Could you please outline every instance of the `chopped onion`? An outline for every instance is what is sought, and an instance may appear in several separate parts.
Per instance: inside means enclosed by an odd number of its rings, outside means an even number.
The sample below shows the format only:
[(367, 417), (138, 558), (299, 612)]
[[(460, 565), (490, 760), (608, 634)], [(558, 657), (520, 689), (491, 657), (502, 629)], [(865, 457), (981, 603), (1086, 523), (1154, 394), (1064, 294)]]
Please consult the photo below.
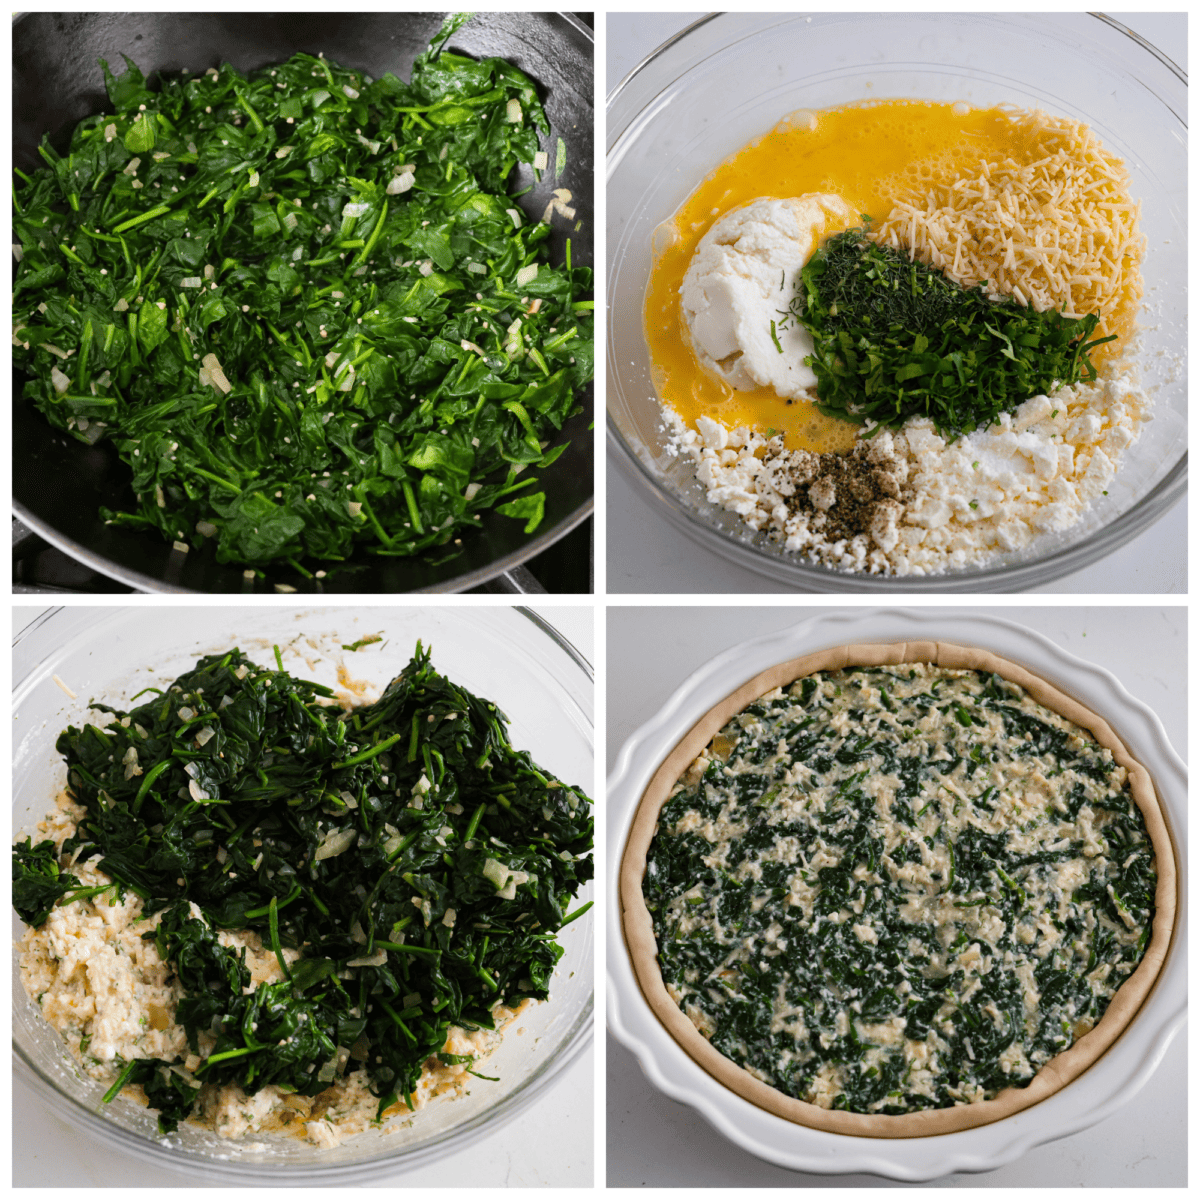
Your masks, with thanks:
[(357, 839), (357, 831), (353, 829), (330, 830), (317, 848), (314, 854), (314, 861), (320, 861), (340, 855), (350, 848)]
[(507, 102), (506, 109), (506, 119), (508, 123), (518, 124), (522, 122), (523, 113), (520, 103), (516, 98), (512, 98)]
[(196, 735), (195, 740), (198, 746), (202, 747), (216, 736), (215, 730), (210, 727), (206, 726), (200, 729)]
[(12, 250), (15, 260), (19, 263), (23, 261), (24, 249), (20, 243), (13, 242), (12, 245)]
[(395, 176), (388, 184), (385, 192), (390, 195), (397, 195), (408, 191), (413, 187), (415, 180), (415, 175), (410, 171), (405, 171), (400, 174)]
[(516, 282), (518, 286), (522, 287), (536, 279), (538, 274), (538, 263), (532, 263), (518, 270), (516, 277)]
[(69, 389), (70, 383), (70, 379), (56, 367), (52, 367), (51, 378), (55, 391), (59, 394), (63, 394)]
[(349, 967), (378, 966), (384, 966), (387, 962), (387, 951), (383, 949), (379, 949), (369, 956), (363, 956), (350, 960), (345, 964)]
[(320, 106), (326, 100), (330, 98), (331, 93), (323, 89), (321, 89), (313, 93), (311, 100), (312, 106), (314, 109)]
[(343, 85), (342, 90), (349, 99), (354, 100), (359, 98), (360, 94), (356, 89), (347, 85)]
[(489, 857), (485, 862), (481, 872), (483, 876), (493, 883), (497, 890), (503, 889), (511, 872), (507, 866)]
[[(232, 390), (232, 386), (224, 373), (220, 363), (215, 354), (210, 353), (204, 356), (200, 373), (202, 385), (208, 383), (220, 389), (223, 393), (227, 394)], [(207, 370), (208, 378), (206, 381), (204, 375)]]
[(202, 287), (202, 281), (200, 277), (191, 276), (183, 278), (179, 285), (184, 288), (198, 288)]
[(217, 527), (208, 521), (202, 520), (198, 520), (195, 526), (196, 532), (205, 537), (213, 537), (217, 535), (218, 531)]
[(211, 798), (207, 792), (194, 780), (189, 782), (188, 789), (193, 800), (200, 801), (206, 800)]
[(342, 216), (345, 218), (357, 218), (362, 216), (368, 212), (370, 207), (369, 204), (357, 202), (349, 202), (342, 208)]
[(547, 169), (548, 164), (548, 154), (544, 151), (539, 151), (535, 154), (532, 166), (536, 169), (541, 170)]

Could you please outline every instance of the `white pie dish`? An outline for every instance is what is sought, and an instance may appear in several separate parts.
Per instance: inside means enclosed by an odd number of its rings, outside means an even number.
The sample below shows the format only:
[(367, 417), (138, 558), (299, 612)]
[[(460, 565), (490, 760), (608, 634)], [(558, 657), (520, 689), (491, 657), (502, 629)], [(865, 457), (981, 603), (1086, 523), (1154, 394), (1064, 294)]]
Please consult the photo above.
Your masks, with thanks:
[[(311, 609), (287, 605), (254, 608), (59, 608), (39, 615), (18, 609), (13, 668), (14, 831), (29, 832), (49, 807), (66, 774), (53, 745), (60, 730), (81, 717), (90, 698), (126, 699), (149, 682), (160, 684), (193, 665), (199, 655), (236, 644), (260, 661), (273, 661), (271, 643), (281, 644), (286, 669), (332, 686), (339, 683), (328, 648), (382, 631), (385, 643), (343, 656), (353, 680), (367, 682), (375, 694), (407, 663), (417, 637), (430, 647), (435, 667), (501, 706), (511, 718), (511, 740), (554, 774), (593, 791), (592, 675), (587, 661), (545, 619), (530, 610), (508, 607), (415, 606)], [(337, 1185), (375, 1180), (459, 1154), (522, 1113), (563, 1077), (592, 1039), (594, 919), (591, 911), (562, 933), (565, 953), (554, 976), (550, 1002), (533, 1007), (520, 1024), (524, 1036), (507, 1037), (489, 1064), (502, 1082), (472, 1089), (468, 1097), (422, 1109), (409, 1127), (388, 1136), (374, 1130), (325, 1153), (299, 1141), (226, 1141), (188, 1124), (167, 1139), (157, 1136), (153, 1114), (123, 1100), (100, 1105), (105, 1086), (84, 1077), (13, 973), (14, 1072), (59, 1120), (138, 1164), (186, 1172), (214, 1185)], [(302, 633), (323, 639), (324, 659), (312, 666), (289, 655), (285, 645)], [(74, 701), (54, 683), (55, 674), (78, 694)], [(594, 897), (594, 883), (581, 890), (583, 903)], [(14, 914), (14, 937), (24, 928)]]
[(1184, 1016), (1186, 1000), (1186, 917), (1181, 906), (1174, 940), (1154, 992), (1114, 1047), (1076, 1082), (1024, 1113), (963, 1133), (908, 1140), (880, 1140), (834, 1135), (794, 1125), (759, 1109), (726, 1090), (692, 1061), (653, 1016), (637, 985), (623, 939), (614, 887), (635, 806), (659, 763), (712, 704), (767, 667), (818, 649), (847, 643), (921, 639), (981, 646), (1035, 671), (1106, 718), (1153, 777), (1171, 830), (1180, 876), (1180, 905), (1186, 866), (1186, 774), (1159, 721), (1147, 707), (1132, 698), (1109, 672), (1081, 661), (1039, 635), (996, 617), (889, 610), (821, 616), (728, 650), (690, 676), (653, 717), (622, 748), (609, 781), (608, 908), (609, 1027), (637, 1058), (650, 1082), (666, 1095), (696, 1109), (710, 1124), (748, 1152), (781, 1167), (820, 1174), (869, 1173), (914, 1183), (958, 1171), (987, 1171), (1009, 1163), (1040, 1144), (1074, 1133), (1105, 1118), (1136, 1094), (1162, 1059)]

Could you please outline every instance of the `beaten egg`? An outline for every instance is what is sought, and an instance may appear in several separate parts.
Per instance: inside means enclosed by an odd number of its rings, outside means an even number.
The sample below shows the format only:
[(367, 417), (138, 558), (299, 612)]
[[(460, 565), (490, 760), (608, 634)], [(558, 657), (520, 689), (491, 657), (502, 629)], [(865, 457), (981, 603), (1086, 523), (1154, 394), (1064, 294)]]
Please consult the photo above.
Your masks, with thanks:
[(784, 399), (771, 387), (737, 390), (701, 366), (691, 348), (680, 304), (680, 288), (701, 239), (723, 214), (763, 197), (785, 199), (818, 192), (838, 196), (855, 212), (881, 223), (896, 201), (920, 195), (923, 183), (977, 173), (981, 161), (1028, 163), (1033, 148), (1015, 129), (1005, 109), (913, 100), (859, 102), (828, 110), (796, 112), (714, 169), (669, 222), (657, 230), (644, 314), (645, 330), (658, 396), (690, 424), (704, 414), (730, 428), (747, 425), (763, 433), (782, 432), (788, 448), (822, 452), (850, 450), (860, 427), (822, 414), (805, 399)]

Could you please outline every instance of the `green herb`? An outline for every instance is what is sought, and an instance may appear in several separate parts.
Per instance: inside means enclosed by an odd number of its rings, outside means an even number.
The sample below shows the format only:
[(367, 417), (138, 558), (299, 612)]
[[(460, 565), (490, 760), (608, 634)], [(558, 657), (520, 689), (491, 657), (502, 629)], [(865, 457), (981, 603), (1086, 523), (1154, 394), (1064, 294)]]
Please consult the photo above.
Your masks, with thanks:
[(13, 292), (14, 364), (29, 376), (23, 391), (55, 427), (89, 444), (106, 437), (131, 470), (136, 506), (101, 514), (115, 524), (158, 531), (166, 540), (214, 538), (218, 561), (258, 565), (307, 558), (328, 567), (355, 552), (407, 557), (453, 542), (518, 491), (530, 502), (513, 515), (535, 528), (536, 468), (548, 466), (566, 447), (552, 444), (594, 369), (588, 268), (548, 263), (549, 224), (529, 222), (506, 191), (515, 165), (532, 162), (549, 127), (533, 81), (502, 59), (475, 61), (442, 49), (468, 15), (451, 16), (405, 84), (389, 74), (376, 81), (305, 53), (246, 77), (227, 64), (202, 75), (165, 77), (153, 92), (132, 61), (121, 75), (104, 70), (114, 112), (81, 121), (63, 158), (43, 139), (47, 168), (15, 182), (13, 232), (21, 251)]
[[(366, 1067), (380, 1112), (414, 1090), (426, 1059), (444, 1050), (449, 1027), (492, 1028), (495, 1004), (547, 998), (552, 972), (563, 952), (555, 933), (585, 909), (566, 915), (569, 900), (591, 876), (592, 816), (584, 792), (560, 783), (510, 744), (500, 710), (437, 674), (419, 643), (414, 658), (375, 704), (347, 711), (330, 704), (330, 689), (254, 664), (237, 650), (203, 659), (171, 687), (126, 714), (97, 702), (93, 708), (130, 722), (67, 728), (57, 743), (68, 764), (71, 797), (88, 811), (62, 850), (98, 867), (162, 918), (149, 934), (184, 986), (176, 1014), (195, 1053), (200, 1032), (222, 1031), (192, 1080), (157, 1058), (129, 1061), (106, 1100), (130, 1082), (143, 1084), (166, 1132), (190, 1113), (198, 1082), (239, 1085), (253, 1094), (269, 1083), (314, 1096), (345, 1072), (347, 1055)], [(52, 842), (31, 846), (28, 839), (14, 850), (14, 901), (23, 920), (39, 925), (54, 903), (78, 898), (77, 881), (59, 871)], [(220, 945), (221, 929), (255, 929), (275, 951), (285, 978), (250, 991), (244, 950)], [(125, 778), (130, 760), (143, 774)]]
[(778, 353), (783, 354), (783, 349), (778, 338), (776, 328), (776, 322), (772, 319), (770, 322), (770, 334), (773, 342)]
[(912, 416), (928, 416), (940, 432), (950, 437), (988, 426), (1032, 396), (1096, 377), (1089, 351), (1116, 336), (1088, 340), (1099, 320), (1097, 313), (1072, 320), (1053, 310), (1040, 313), (1009, 300), (989, 301), (982, 285), (968, 290), (946, 279), (941, 273), (866, 239), (867, 226), (834, 236), (803, 266), (789, 313), (813, 335), (814, 353), (807, 359), (817, 376), (818, 406), (825, 414), (860, 423), (869, 418), (883, 426), (898, 426)]
[(367, 645), (376, 644), (382, 641), (382, 634), (371, 634), (359, 639), (351, 644), (343, 644), (342, 649), (352, 652), (356, 651)]

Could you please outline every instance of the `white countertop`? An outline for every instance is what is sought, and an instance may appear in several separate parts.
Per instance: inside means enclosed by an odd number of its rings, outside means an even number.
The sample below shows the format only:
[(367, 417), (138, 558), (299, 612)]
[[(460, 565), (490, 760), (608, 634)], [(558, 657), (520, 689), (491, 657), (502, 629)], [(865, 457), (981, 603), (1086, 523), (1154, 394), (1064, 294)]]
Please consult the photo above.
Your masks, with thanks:
[[(701, 1115), (661, 1095), (646, 1081), (634, 1056), (609, 1037), (607, 1057), (607, 1182), (609, 1187), (905, 1186), (871, 1176), (808, 1176), (761, 1162), (713, 1131)], [(1039, 1147), (1010, 1165), (983, 1175), (951, 1175), (924, 1187), (1182, 1187), (1187, 1183), (1187, 1058), (1185, 1030), (1144, 1089), (1113, 1117), (1076, 1135)], [(660, 707), (688, 674), (731, 645), (819, 613), (845, 611), (841, 606), (792, 607), (610, 607), (607, 619), (607, 695), (623, 701), (611, 704), (607, 724), (607, 754), (610, 769), (625, 740)], [(1187, 754), (1187, 610), (1183, 607), (1035, 607), (1011, 606), (947, 606), (947, 614), (985, 611), (1019, 622), (1111, 671), (1132, 694), (1149, 705), (1160, 718), (1177, 753)]]
[[(607, 468), (607, 587), (613, 593), (705, 594), (794, 593), (796, 589), (734, 564), (691, 541), (657, 513), (640, 490), (610, 463)], [(1084, 594), (1184, 594), (1187, 590), (1187, 505), (1181, 502), (1149, 529), (1101, 561), (1056, 581), (1030, 590), (1035, 593)], [(614, 13), (607, 18), (606, 91), (611, 91), (638, 63), (664, 41), (706, 14), (698, 12)], [(1186, 13), (1110, 14), (1171, 56), (1184, 70), (1187, 66), (1187, 17)]]
[[(593, 1182), (595, 1046), (593, 1042), (532, 1107), (493, 1134), (473, 1143), (468, 1151), (451, 1160), (396, 1174), (365, 1185), (371, 1187), (589, 1187)], [(205, 1187), (203, 1181), (137, 1163), (69, 1127), (43, 1108), (36, 1094), (14, 1081), (12, 1133), (12, 1183), (14, 1187), (139, 1187)], [(547, 605), (538, 609), (590, 662), (594, 662), (594, 613), (591, 607)]]

